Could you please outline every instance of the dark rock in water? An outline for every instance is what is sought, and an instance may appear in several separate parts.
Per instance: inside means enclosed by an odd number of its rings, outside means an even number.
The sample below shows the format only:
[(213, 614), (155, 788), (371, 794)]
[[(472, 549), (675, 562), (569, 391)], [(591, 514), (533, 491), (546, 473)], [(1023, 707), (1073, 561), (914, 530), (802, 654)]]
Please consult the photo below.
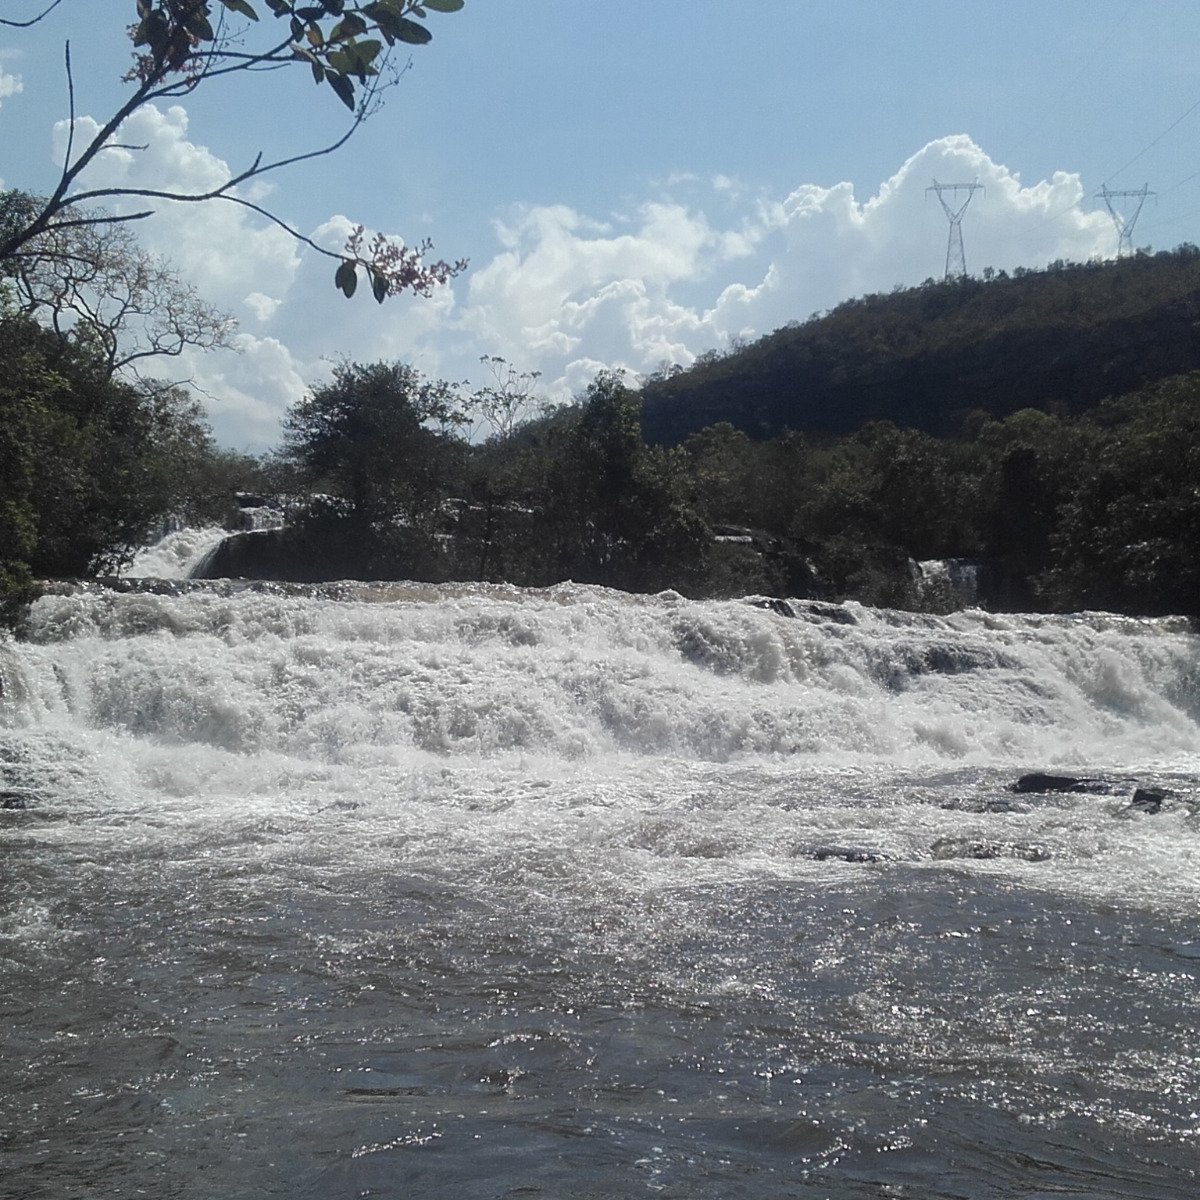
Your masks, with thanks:
[(810, 601), (804, 607), (814, 615), (824, 617), (837, 624), (856, 625), (858, 621), (855, 615), (844, 607), (835, 604)]
[(755, 606), (789, 618), (795, 618), (796, 614), (786, 600), (775, 598), (764, 598), (751, 601)]
[(962, 859), (983, 860), (1002, 858), (1010, 858), (1033, 862), (1047, 861), (1051, 856), (1046, 847), (1025, 843), (1012, 843), (965, 838), (947, 837), (938, 840), (931, 848), (932, 857), (937, 860), (947, 860)]
[(28, 806), (27, 798), (20, 793), (9, 791), (0, 791), (0, 810), (25, 810)]
[(829, 847), (822, 847), (812, 851), (810, 857), (817, 861), (838, 860), (853, 863), (877, 863), (889, 860), (888, 856), (880, 852), (859, 848)]
[(1021, 776), (1010, 789), (1017, 793), (1081, 793), (1112, 794), (1112, 785), (1100, 779), (1085, 777), (1063, 776), (1040, 773), (1029, 773)]
[(1154, 815), (1160, 813), (1166, 800), (1175, 798), (1175, 793), (1163, 788), (1136, 788), (1129, 805), (1121, 812), (1130, 813), (1138, 812)]

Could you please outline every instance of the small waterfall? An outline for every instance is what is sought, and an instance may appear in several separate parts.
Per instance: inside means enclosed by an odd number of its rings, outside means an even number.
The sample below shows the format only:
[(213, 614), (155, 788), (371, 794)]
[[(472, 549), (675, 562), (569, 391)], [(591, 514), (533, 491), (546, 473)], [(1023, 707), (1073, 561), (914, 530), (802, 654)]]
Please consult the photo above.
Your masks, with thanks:
[(918, 580), (923, 592), (941, 591), (957, 598), (964, 605), (969, 607), (977, 604), (979, 600), (979, 562), (969, 559), (936, 559), (917, 562)]
[(185, 579), (190, 577), (197, 566), (211, 554), (227, 535), (227, 531), (218, 525), (200, 528), (176, 528), (169, 531), (157, 541), (139, 551), (130, 565), (120, 573), (125, 578)]

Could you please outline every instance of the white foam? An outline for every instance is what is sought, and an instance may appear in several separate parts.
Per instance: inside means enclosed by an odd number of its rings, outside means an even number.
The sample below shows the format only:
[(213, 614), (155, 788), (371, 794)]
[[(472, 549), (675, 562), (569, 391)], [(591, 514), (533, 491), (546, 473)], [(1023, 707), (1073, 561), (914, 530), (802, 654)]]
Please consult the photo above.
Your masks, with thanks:
[[(938, 870), (969, 870), (1160, 903), (1200, 889), (1192, 822), (1184, 805), (1151, 818), (1119, 817), (1125, 797), (1056, 796), (1011, 812), (974, 812), (966, 802), (997, 797), (1020, 771), (1051, 768), (1082, 773), (1181, 773), (1186, 792), (1200, 774), (1200, 639), (1172, 622), (956, 614), (945, 619), (846, 607), (847, 624), (801, 608), (795, 620), (736, 601), (692, 603), (672, 594), (649, 598), (572, 585), (535, 592), (482, 585), (345, 585), (346, 600), (214, 588), (176, 596), (97, 591), (44, 597), (34, 605), (26, 641), (5, 646), (0, 743), (15, 749), (49, 805), (94, 815), (80, 835), (93, 844), (167, 840), (174, 855), (270, 857), (284, 868), (308, 871), (348, 860), (450, 873), (485, 888), (488, 884), (638, 894), (683, 883), (867, 869), (812, 859), (823, 846), (856, 847)], [(934, 861), (930, 848), (943, 838), (989, 840), (1001, 849), (993, 860)], [(1021, 857), (1031, 845), (1046, 850), (1051, 863)]]
[(129, 565), (121, 573), (124, 578), (187, 579), (194, 568), (229, 534), (221, 527), (188, 528), (172, 530), (155, 543), (140, 550)]

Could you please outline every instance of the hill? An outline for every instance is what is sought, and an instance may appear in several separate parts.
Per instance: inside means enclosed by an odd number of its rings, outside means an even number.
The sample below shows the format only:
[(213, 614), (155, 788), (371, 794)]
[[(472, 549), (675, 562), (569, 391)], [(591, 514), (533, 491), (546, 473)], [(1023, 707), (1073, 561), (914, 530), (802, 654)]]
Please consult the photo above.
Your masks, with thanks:
[(767, 439), (789, 429), (817, 435), (847, 435), (870, 421), (885, 420), (940, 436), (956, 436), (978, 411), (1000, 418), (1029, 407), (1061, 416), (1081, 414), (1107, 397), (1130, 393), (1162, 379), (1200, 368), (1200, 249), (1187, 244), (1173, 251), (1101, 263), (1055, 263), (1042, 270), (986, 273), (988, 277), (936, 282), (845, 302), (827, 314), (775, 332), (725, 355), (704, 355), (692, 368), (650, 378), (643, 386), (643, 431), (648, 441), (671, 445), (716, 422), (728, 422), (754, 439)]

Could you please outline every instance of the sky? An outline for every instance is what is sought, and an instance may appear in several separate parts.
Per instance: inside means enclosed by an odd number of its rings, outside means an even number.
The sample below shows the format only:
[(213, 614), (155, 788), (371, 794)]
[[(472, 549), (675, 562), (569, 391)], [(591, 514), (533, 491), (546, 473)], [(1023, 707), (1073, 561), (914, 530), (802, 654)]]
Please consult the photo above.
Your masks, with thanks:
[[(1193, 0), (910, 0), (744, 0), (469, 0), (458, 14), (430, 14), (431, 44), (417, 48), (385, 105), (337, 155), (271, 175), (251, 195), (320, 243), (336, 250), (355, 222), (409, 241), (433, 238), (437, 257), (470, 259), (469, 271), (429, 298), (345, 299), (333, 289), (334, 264), (232, 204), (168, 205), (135, 228), (146, 249), (168, 256), (206, 299), (237, 317), (236, 347), (164, 363), (159, 373), (192, 382), (221, 444), (258, 453), (278, 443), (281, 417), (341, 359), (407, 361), (428, 376), (484, 383), (481, 356), (501, 355), (521, 370), (538, 371), (547, 397), (577, 394), (601, 368), (624, 368), (633, 378), (806, 318), (851, 297), (943, 275), (949, 225), (930, 184), (980, 182), (962, 223), (969, 272), (1114, 256), (1118, 237), (1098, 191), (1151, 188), (1133, 241), (1157, 250), (1200, 239), (1200, 6)], [(346, 109), (304, 72), (275, 72), (197, 90), (184, 104), (138, 112), (121, 136), (133, 149), (106, 152), (88, 169), (87, 186), (206, 186), (253, 161), (311, 149), (343, 132)], [(0, 29), (0, 182), (32, 192), (52, 188), (68, 115), (63, 49), (69, 41), (79, 121), (104, 122), (124, 95), (133, 5), (67, 0), (33, 30)], [(34, 0), (0, 0), (0, 15), (16, 20), (42, 7)]]

